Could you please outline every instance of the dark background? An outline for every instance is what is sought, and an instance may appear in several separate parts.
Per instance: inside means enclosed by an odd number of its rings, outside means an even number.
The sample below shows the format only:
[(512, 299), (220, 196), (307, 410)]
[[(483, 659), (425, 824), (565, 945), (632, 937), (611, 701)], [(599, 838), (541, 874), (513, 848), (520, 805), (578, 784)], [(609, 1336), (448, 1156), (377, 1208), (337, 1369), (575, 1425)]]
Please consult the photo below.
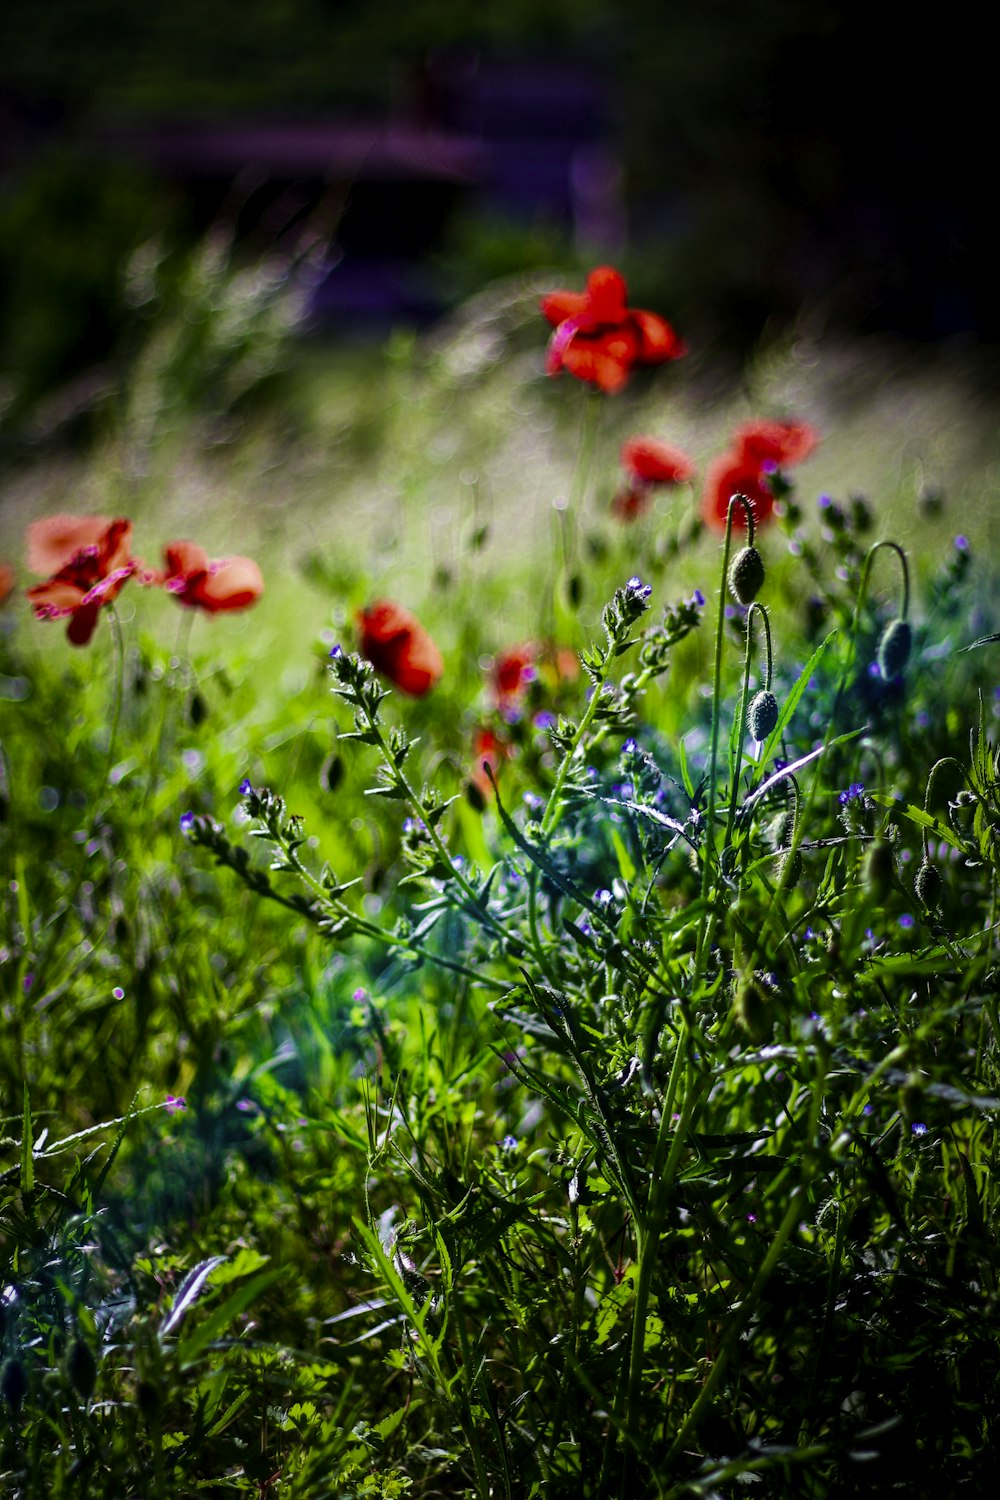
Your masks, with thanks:
[(962, 8), (932, 26), (902, 11), (818, 0), (704, 0), (679, 6), (640, 0), (509, 0), (500, 8), (462, 0), (213, 0), (137, 6), (133, 0), (7, 0), (0, 68), (0, 375), (9, 390), (40, 392), (106, 353), (129, 323), (121, 269), (130, 250), (149, 235), (192, 237), (223, 217), (253, 253), (309, 226), (331, 238), (330, 276), (317, 290), (314, 324), (322, 331), (382, 331), (395, 320), (426, 321), (493, 275), (545, 263), (576, 274), (599, 257), (623, 265), (641, 305), (657, 305), (702, 346), (741, 355), (806, 318), (813, 333), (892, 332), (916, 343), (987, 348), (1000, 339), (1000, 308), (991, 231), (996, 132), (986, 43)]

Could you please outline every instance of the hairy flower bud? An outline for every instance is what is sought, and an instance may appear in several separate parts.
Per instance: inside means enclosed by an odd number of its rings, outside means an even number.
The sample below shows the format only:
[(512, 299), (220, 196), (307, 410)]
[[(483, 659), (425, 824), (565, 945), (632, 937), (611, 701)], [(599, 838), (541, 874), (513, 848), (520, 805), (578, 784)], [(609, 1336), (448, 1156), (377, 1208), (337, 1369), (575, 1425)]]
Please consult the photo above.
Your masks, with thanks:
[(74, 1338), (67, 1353), (66, 1368), (69, 1379), (73, 1387), (85, 1400), (89, 1400), (95, 1388), (97, 1375), (97, 1362), (94, 1354), (88, 1343), (80, 1338)]
[(767, 993), (755, 976), (748, 976), (739, 986), (735, 1000), (735, 1014), (738, 1024), (754, 1043), (763, 1043), (771, 1036), (773, 1029), (773, 1019)]
[(915, 894), (927, 910), (935, 910), (940, 903), (942, 884), (942, 878), (936, 866), (925, 856), (918, 869), (914, 881)]
[(909, 658), (912, 642), (912, 631), (908, 622), (897, 618), (885, 628), (880, 639), (877, 651), (877, 661), (882, 677), (887, 680), (897, 677), (903, 670)]
[(862, 867), (862, 881), (867, 892), (878, 902), (882, 901), (891, 887), (895, 874), (895, 861), (892, 846), (888, 839), (881, 837), (875, 839), (868, 848)]
[(28, 1391), (28, 1380), (23, 1364), (16, 1356), (9, 1356), (0, 1367), (0, 1395), (15, 1414), (20, 1410)]
[(744, 546), (736, 555), (729, 568), (728, 579), (730, 590), (739, 604), (746, 606), (754, 601), (765, 579), (765, 570), (760, 553), (755, 546)]
[(778, 703), (773, 693), (767, 690), (761, 690), (751, 700), (747, 710), (747, 725), (752, 738), (758, 742), (765, 741), (777, 725), (779, 714)]

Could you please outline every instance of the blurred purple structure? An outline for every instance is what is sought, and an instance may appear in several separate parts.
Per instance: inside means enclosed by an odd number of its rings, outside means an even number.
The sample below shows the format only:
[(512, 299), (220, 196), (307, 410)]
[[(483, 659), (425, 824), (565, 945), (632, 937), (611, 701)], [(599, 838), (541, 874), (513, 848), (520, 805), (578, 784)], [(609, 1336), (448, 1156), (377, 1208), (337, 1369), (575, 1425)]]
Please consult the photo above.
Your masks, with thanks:
[(600, 254), (613, 255), (623, 239), (619, 163), (608, 144), (604, 102), (598, 80), (580, 68), (478, 62), (475, 58), (451, 56), (430, 61), (413, 81), (410, 100), (398, 117), (381, 122), (321, 121), (165, 122), (103, 127), (93, 142), (104, 155), (130, 158), (181, 189), (195, 225), (202, 229), (221, 218), (234, 222), (237, 234), (270, 240), (299, 231), (308, 219), (332, 247), (311, 295), (315, 321), (360, 327), (433, 318), (448, 300), (446, 290), (435, 286), (428, 258), (444, 247), (454, 215), (550, 228)]

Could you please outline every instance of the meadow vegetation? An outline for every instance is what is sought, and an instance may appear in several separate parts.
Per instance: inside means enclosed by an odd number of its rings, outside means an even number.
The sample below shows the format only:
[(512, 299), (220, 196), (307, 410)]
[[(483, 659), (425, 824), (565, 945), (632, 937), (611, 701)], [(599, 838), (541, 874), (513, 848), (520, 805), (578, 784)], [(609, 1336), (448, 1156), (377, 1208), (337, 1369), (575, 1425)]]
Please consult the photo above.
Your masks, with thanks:
[[(731, 383), (675, 345), (609, 281), (555, 294), (553, 278), (499, 284), (424, 339), (400, 333), (380, 352), (290, 344), (301, 310), (287, 264), (239, 272), (217, 242), (164, 283), (153, 251), (132, 261), (133, 298), (149, 301), (149, 328), (98, 400), (83, 446), (37, 427), (4, 475), (3, 552), (33, 595), (11, 589), (0, 626), (0, 849), (4, 861), (0, 1057), (0, 1490), (13, 1496), (602, 1497), (941, 1495), (983, 1494), (998, 1440), (997, 1183), (1000, 800), (996, 615), (989, 569), (998, 460), (983, 397), (958, 371), (902, 368), (893, 351), (825, 348), (802, 330)], [(90, 517), (69, 541), (45, 517)], [(20, 576), (24, 530), (40, 577)]]

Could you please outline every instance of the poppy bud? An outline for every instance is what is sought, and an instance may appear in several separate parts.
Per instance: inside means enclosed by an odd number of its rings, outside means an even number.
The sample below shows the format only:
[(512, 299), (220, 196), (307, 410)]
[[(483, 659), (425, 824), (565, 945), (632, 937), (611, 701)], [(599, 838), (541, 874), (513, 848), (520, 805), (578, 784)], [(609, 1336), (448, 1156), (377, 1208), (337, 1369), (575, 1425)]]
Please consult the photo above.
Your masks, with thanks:
[(787, 809), (775, 815), (767, 829), (767, 838), (773, 850), (779, 851), (787, 848), (791, 842), (794, 830), (795, 821), (793, 812)]
[(925, 908), (932, 910), (937, 908), (940, 903), (942, 879), (937, 867), (925, 856), (918, 869), (914, 881), (914, 892)]
[(879, 903), (884, 898), (892, 884), (895, 873), (895, 863), (891, 842), (885, 838), (877, 838), (870, 845), (865, 857), (862, 868), (862, 881), (867, 892)]
[(67, 1356), (66, 1368), (69, 1379), (73, 1387), (85, 1400), (89, 1400), (95, 1388), (97, 1375), (97, 1362), (95, 1356), (88, 1343), (80, 1338), (75, 1338), (70, 1345)]
[(199, 727), (207, 719), (209, 711), (207, 702), (200, 692), (195, 691), (190, 700), (188, 707), (188, 716), (190, 724), (195, 728)]
[(334, 792), (341, 783), (344, 773), (344, 765), (342, 757), (334, 750), (325, 758), (320, 770), (319, 779), (321, 787), (327, 791)]
[(761, 690), (751, 700), (747, 710), (747, 725), (752, 738), (758, 742), (765, 741), (777, 725), (779, 714), (778, 704), (774, 695), (768, 690)]
[(764, 565), (759, 551), (753, 546), (744, 546), (736, 555), (731, 564), (728, 574), (728, 579), (731, 592), (739, 604), (746, 606), (753, 602), (763, 584), (765, 577)]
[(750, 977), (741, 984), (737, 993), (735, 1003), (735, 1014), (738, 1023), (754, 1043), (763, 1043), (772, 1035), (773, 1023), (767, 994), (754, 977)]
[(15, 1355), (4, 1360), (0, 1370), (0, 1394), (13, 1412), (18, 1413), (28, 1392), (28, 1380), (23, 1364)]
[(877, 660), (882, 677), (887, 680), (897, 677), (903, 670), (909, 658), (912, 642), (912, 632), (908, 621), (897, 619), (889, 624), (883, 632), (878, 645)]
[(136, 1391), (136, 1402), (145, 1421), (151, 1425), (158, 1420), (162, 1404), (158, 1386), (149, 1381), (140, 1379)]
[(468, 780), (465, 785), (464, 790), (466, 799), (469, 805), (474, 811), (481, 813), (486, 809), (486, 799), (483, 792), (474, 780)]

